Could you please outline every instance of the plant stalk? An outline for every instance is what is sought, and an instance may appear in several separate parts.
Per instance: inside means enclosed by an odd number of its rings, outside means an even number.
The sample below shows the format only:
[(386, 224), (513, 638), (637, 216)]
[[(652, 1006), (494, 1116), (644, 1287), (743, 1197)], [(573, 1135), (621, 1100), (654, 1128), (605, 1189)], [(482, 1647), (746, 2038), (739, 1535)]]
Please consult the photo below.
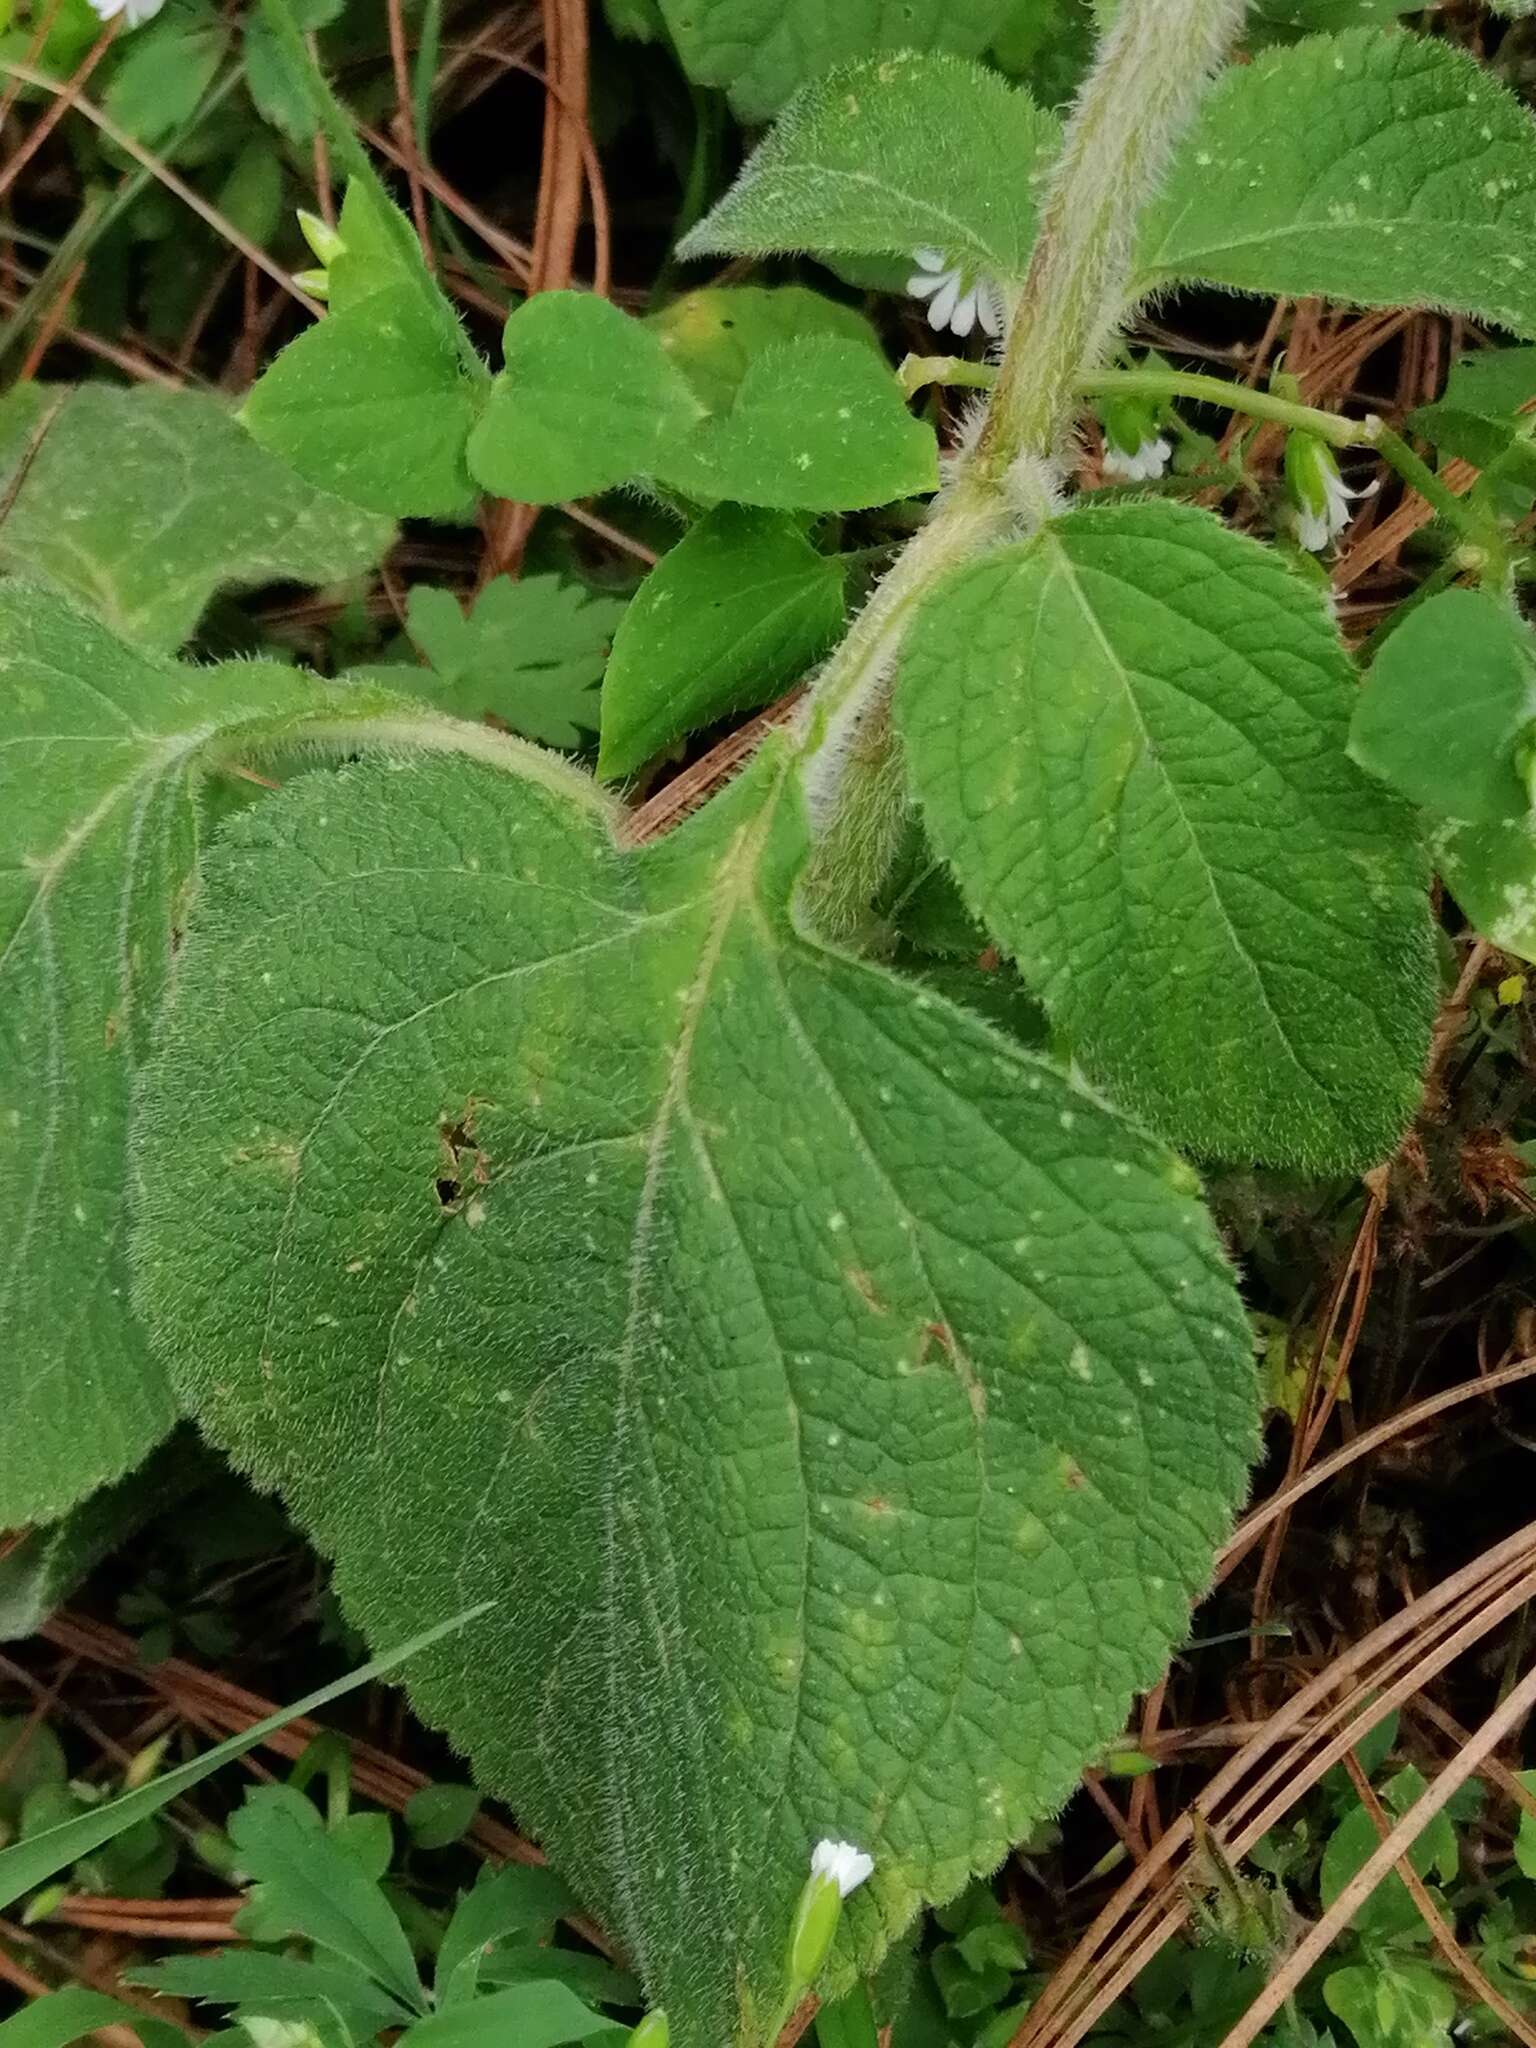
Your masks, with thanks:
[(1168, 158), (1246, 10), (1247, 0), (1125, 0), (1072, 116), (1044, 209), (1039, 236), (982, 427), (928, 523), (904, 551), (818, 679), (800, 726), (805, 794), (817, 848), (804, 881), (801, 904), (810, 923), (830, 933), (849, 929), (858, 891), (866, 907), (894, 852), (890, 792), (899, 787), (895, 737), (885, 714), (900, 646), (916, 609), (950, 571), (990, 546), (1037, 526), (1053, 507), (1060, 455), (1072, 425), (1079, 381), (1101, 362), (1128, 312), (1134, 239), (1141, 212), (1163, 176)]

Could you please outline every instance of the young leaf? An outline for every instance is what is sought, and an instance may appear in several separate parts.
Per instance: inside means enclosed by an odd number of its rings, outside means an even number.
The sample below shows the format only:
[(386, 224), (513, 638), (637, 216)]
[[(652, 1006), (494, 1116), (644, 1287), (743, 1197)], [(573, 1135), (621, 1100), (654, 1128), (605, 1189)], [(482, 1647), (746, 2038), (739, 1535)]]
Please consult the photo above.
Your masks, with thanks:
[(1453, 588), (1435, 595), (1408, 613), (1387, 638), (1367, 676), (1351, 724), (1350, 754), (1362, 766), (1415, 803), (1439, 815), (1475, 822), (1523, 817), (1530, 805), (1530, 790), (1516, 763), (1516, 746), (1536, 729), (1536, 651), (1529, 628), (1508, 606), (1485, 592)]
[(1059, 122), (1036, 107), (1027, 94), (975, 63), (909, 51), (846, 66), (803, 91), (784, 112), (724, 198), (682, 241), (681, 256), (799, 251), (840, 254), (910, 253), (925, 244), (939, 248), (950, 261), (978, 267), (1001, 281), (1023, 279), (1035, 236), (1034, 187), (1060, 140)]
[(554, 747), (575, 748), (598, 726), (598, 687), (626, 603), (550, 574), (520, 579), (497, 577), (480, 591), (467, 618), (451, 592), (422, 585), (411, 591), (407, 612), (409, 636), (431, 664), (430, 671), (399, 670), (400, 687), (415, 687), (440, 709), (473, 721), (489, 716), (522, 737)]
[(403, 1817), (413, 1845), (420, 1850), (442, 1849), (458, 1842), (472, 1824), (480, 1807), (480, 1796), (473, 1787), (461, 1784), (433, 1783), (421, 1787), (407, 1803)]
[(328, 1835), (319, 1812), (308, 1798), (286, 1785), (253, 1787), (227, 1825), (241, 1869), (260, 1885), (263, 1910), (289, 1934), (300, 1934), (362, 1972), (410, 2011), (422, 2012), (427, 2003), (405, 1931), (377, 1884), (365, 1876), (354, 1859)]
[(1257, 1406), (1246, 1324), (1189, 1171), (1056, 1072), (926, 991), (798, 937), (788, 903), (806, 840), (782, 744), (769, 743), (750, 771), (680, 831), (635, 856), (619, 853), (593, 804), (448, 761), (304, 779), (232, 825), (205, 891), (141, 1124), (141, 1296), (184, 1392), (215, 1436), (286, 1498), (336, 1561), (341, 1598), (368, 1631), (494, 1587), (512, 1612), (437, 1660), (416, 1697), (546, 1845), (638, 1965), (678, 2048), (761, 2047), (811, 1842), (829, 1832), (870, 1848), (876, 1876), (847, 1906), (848, 1953), (871, 1961), (925, 1898), (946, 1897), (1059, 1801), (1176, 1638), (1241, 1486)]
[(1207, 281), (1265, 294), (1322, 295), (1361, 305), (1432, 306), (1466, 313), (1528, 335), (1536, 329), (1536, 137), (1528, 112), (1469, 54), (1440, 39), (1367, 28), (1264, 52), (1220, 80), (1181, 146), (1169, 183), (1144, 224), (1135, 290), (1139, 296), (1183, 281)]
[(466, 372), (463, 357), (413, 286), (395, 283), (371, 292), (359, 304), (331, 312), (281, 352), (250, 393), (240, 416), (256, 440), (316, 485), (360, 505), (397, 516), (446, 517), (463, 512), (475, 493), (465, 461), (465, 447), (485, 397), (482, 382)]
[(21, 384), (0, 403), (0, 502), (16, 491), (0, 529), (0, 570), (51, 585), (74, 597), (124, 636), (169, 651), (187, 639), (215, 591), (282, 580), (317, 585), (364, 571), (379, 560), (393, 540), (392, 522), (314, 488), (254, 444), (217, 399), (199, 392), (95, 383), (75, 388)]
[(863, 0), (857, 5), (828, 5), (828, 0), (783, 0), (771, 8), (743, 7), (740, 0), (661, 0), (661, 10), (685, 70), (699, 84), (727, 88), (736, 114), (748, 123), (768, 118), (798, 88), (848, 59), (876, 53), (941, 50), (979, 57), (1008, 18), (1017, 0)]
[(790, 515), (723, 505), (703, 518), (657, 565), (633, 599), (617, 632), (603, 690), (600, 775), (627, 776), (668, 743), (733, 711), (755, 708), (801, 676), (836, 635), (843, 618), (843, 572), (836, 558), (819, 554)]
[(1386, 1156), (1415, 1108), (1433, 1008), (1433, 955), (1423, 866), (1408, 813), (1358, 773), (1344, 751), (1355, 684), (1319, 598), (1270, 551), (1194, 508), (1137, 503), (1070, 512), (1031, 541), (962, 570), (921, 613), (898, 682), (897, 712), (929, 831), (977, 913), (1011, 952), (1073, 1044), (1118, 1098), (1199, 1153), (1343, 1169)]
[(752, 361), (774, 345), (827, 336), (862, 344), (884, 361), (882, 345), (871, 323), (860, 312), (805, 287), (794, 285), (771, 287), (742, 285), (699, 288), (678, 298), (647, 320), (673, 364), (680, 369), (698, 398), (711, 413), (729, 408)]

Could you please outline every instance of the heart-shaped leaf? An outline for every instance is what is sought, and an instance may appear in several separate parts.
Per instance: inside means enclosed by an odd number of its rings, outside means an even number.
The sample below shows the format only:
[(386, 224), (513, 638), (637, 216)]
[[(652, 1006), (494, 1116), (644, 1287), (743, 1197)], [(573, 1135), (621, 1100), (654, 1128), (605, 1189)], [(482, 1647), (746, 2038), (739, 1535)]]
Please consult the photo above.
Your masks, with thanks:
[(1256, 1400), (1246, 1324), (1189, 1171), (1063, 1076), (931, 993), (798, 937), (787, 902), (806, 850), (796, 783), (778, 744), (676, 835), (638, 855), (619, 852), (593, 786), (550, 767), (538, 784), (443, 760), (311, 776), (233, 825), (211, 873), (142, 1121), (142, 1299), (181, 1389), (221, 1444), (286, 1497), (336, 1561), (341, 1597), (370, 1634), (485, 1596), (498, 1608), (422, 1674), (417, 1696), (583, 1891), (666, 2007), (677, 2048), (760, 2047), (777, 1997), (788, 1919), (817, 1837), (841, 1834), (873, 1851), (876, 1877), (849, 1905), (845, 1958), (872, 1961), (924, 1899), (948, 1897), (1061, 1798), (1175, 1639), (1242, 1485)]

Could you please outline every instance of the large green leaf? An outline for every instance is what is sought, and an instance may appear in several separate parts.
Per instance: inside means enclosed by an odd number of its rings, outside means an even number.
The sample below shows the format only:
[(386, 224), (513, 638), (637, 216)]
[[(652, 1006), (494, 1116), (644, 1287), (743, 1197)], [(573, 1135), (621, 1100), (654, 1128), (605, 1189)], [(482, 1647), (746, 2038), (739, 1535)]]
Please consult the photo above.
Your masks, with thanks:
[(1058, 1802), (1177, 1636), (1241, 1486), (1256, 1404), (1245, 1322), (1189, 1171), (1067, 1079), (931, 993), (797, 937), (787, 901), (805, 852), (798, 802), (774, 742), (746, 776), (667, 841), (626, 856), (589, 800), (443, 761), (309, 778), (234, 823), (213, 865), (140, 1126), (142, 1299), (179, 1385), (217, 1440), (289, 1501), (336, 1563), (341, 1598), (370, 1633), (494, 1590), (505, 1610), (437, 1659), (416, 1694), (586, 1895), (668, 2010), (676, 2048), (760, 2047), (809, 1848), (825, 1833), (869, 1846), (877, 1875), (850, 1903), (848, 1950), (872, 1959), (925, 1898), (948, 1896)]
[(1345, 754), (1354, 677), (1319, 597), (1271, 551), (1197, 510), (1161, 503), (1086, 508), (1059, 519), (1037, 537), (961, 571), (921, 614), (898, 687), (898, 714), (930, 833), (971, 901), (1115, 1096), (1200, 1153), (1329, 1167), (1365, 1166), (1391, 1151), (1415, 1105), (1433, 1005), (1432, 952), (1422, 857), (1412, 838), (1412, 815), (1358, 772)]
[(935, 245), (952, 261), (974, 265), (1001, 279), (1023, 278), (1035, 236), (1034, 190), (1044, 163), (1059, 142), (1059, 123), (996, 74), (963, 59), (910, 52), (845, 66), (797, 96), (756, 151), (729, 192), (681, 244), (682, 255), (808, 251), (837, 254), (877, 254)]
[(1447, 43), (1397, 31), (1365, 28), (1265, 52), (1220, 80), (1181, 146), (1168, 185), (1143, 226), (1136, 284), (1139, 295), (1185, 280), (1204, 280), (1268, 294), (1319, 294), (1363, 305), (1435, 306), (1467, 313), (1523, 333), (1536, 333), (1536, 135), (1528, 112), (1468, 54)]
[(0, 529), (0, 569), (50, 584), (76, 597), (123, 635), (168, 650), (186, 640), (216, 590), (282, 580), (318, 584), (366, 570), (384, 554), (394, 536), (392, 522), (312, 487), (253, 443), (216, 398), (186, 390), (124, 389), (97, 383), (73, 389), (23, 384), (0, 403), (0, 501), (17, 488)]
[(1018, 0), (689, 0), (660, 0), (661, 10), (686, 70), (698, 83), (728, 88), (735, 111), (744, 120), (760, 120), (775, 112), (795, 90), (841, 62), (875, 52), (946, 50), (973, 57), (981, 55), (1012, 13)]
[[(0, 585), (0, 1357), (13, 1362), (0, 1415), (0, 1526), (51, 1518), (136, 1463), (173, 1422), (177, 1406), (130, 1307), (126, 1244), (128, 1112), (155, 1025), (195, 879), (206, 778), (248, 750), (298, 732), (344, 745), (364, 721), (383, 718), (379, 737), (424, 743), (439, 729), (429, 716), (377, 691), (339, 690), (277, 663), (236, 662), (196, 670), (129, 647), (57, 597), (22, 585)], [(483, 747), (512, 744), (470, 731), (469, 740)]]

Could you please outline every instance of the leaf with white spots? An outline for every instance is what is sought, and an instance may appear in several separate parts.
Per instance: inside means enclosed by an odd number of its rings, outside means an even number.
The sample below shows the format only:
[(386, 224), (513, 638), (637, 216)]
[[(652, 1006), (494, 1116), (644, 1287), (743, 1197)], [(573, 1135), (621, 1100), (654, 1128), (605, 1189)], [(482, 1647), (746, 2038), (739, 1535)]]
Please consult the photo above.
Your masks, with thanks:
[(216, 591), (283, 581), (319, 585), (369, 569), (394, 540), (394, 523), (310, 485), (251, 440), (217, 399), (200, 392), (94, 384), (73, 388), (20, 384), (0, 405), (0, 503), (15, 493), (0, 524), (0, 571), (43, 582), (76, 598), (122, 635), (167, 651), (186, 641)]
[(846, 65), (798, 94), (747, 163), (730, 190), (680, 244), (683, 256), (812, 251), (828, 255), (911, 253), (926, 245), (942, 250), (949, 261), (979, 268), (998, 280), (1021, 280), (1027, 269), (1036, 229), (1034, 190), (1060, 139), (1060, 122), (1036, 107), (1028, 94), (977, 63), (911, 51)]
[(1319, 595), (1270, 549), (1197, 510), (1166, 503), (1084, 507), (954, 575), (920, 613), (899, 681), (895, 708), (931, 839), (953, 868), (968, 904), (1009, 951), (1092, 1072), (1172, 1139), (1203, 1154), (1332, 1170), (1368, 1166), (1391, 1152), (1417, 1105), (1434, 1003), (1434, 957), (1424, 863), (1411, 812), (1354, 767), (1346, 751), (1357, 683)]
[(0, 585), (0, 1357), (12, 1363), (0, 1416), (0, 1528), (51, 1517), (136, 1463), (173, 1422), (177, 1404), (132, 1310), (126, 1250), (129, 1110), (168, 981), (196, 866), (206, 795), (251, 786), (218, 779), (221, 766), (264, 737), (336, 726), (355, 735), (361, 718), (396, 706), (378, 693), (329, 689), (304, 671), (253, 661), (194, 669), (125, 644), (56, 596), (19, 584)]
[(1242, 1488), (1256, 1400), (1244, 1318), (1190, 1172), (1053, 1069), (930, 992), (799, 937), (787, 905), (806, 850), (795, 780), (774, 740), (744, 777), (674, 835), (636, 854), (616, 848), (608, 805), (586, 782), (526, 784), (446, 761), (312, 778), (236, 821), (213, 858), (139, 1126), (141, 1300), (181, 1391), (219, 1443), (288, 1501), (336, 1562), (339, 1593), (362, 1628), (393, 1640), (423, 1617), (488, 1598), (496, 1610), (414, 1669), (417, 1704), (472, 1756), (479, 1784), (508, 1799), (635, 1961), (679, 2048), (763, 2048), (791, 1909), (816, 1839), (842, 1836), (874, 1854), (875, 1878), (849, 1902), (840, 1974), (874, 1960), (924, 1900), (947, 1898), (1057, 1804), (1167, 1655)]
[(1527, 110), (1470, 55), (1447, 42), (1387, 29), (1364, 28), (1263, 52), (1221, 78), (1181, 146), (1167, 186), (1143, 225), (1135, 289), (1139, 296), (1185, 281), (1206, 281), (1264, 294), (1317, 295), (1369, 306), (1429, 306), (1465, 313), (1524, 334), (1536, 334), (1536, 129)]

